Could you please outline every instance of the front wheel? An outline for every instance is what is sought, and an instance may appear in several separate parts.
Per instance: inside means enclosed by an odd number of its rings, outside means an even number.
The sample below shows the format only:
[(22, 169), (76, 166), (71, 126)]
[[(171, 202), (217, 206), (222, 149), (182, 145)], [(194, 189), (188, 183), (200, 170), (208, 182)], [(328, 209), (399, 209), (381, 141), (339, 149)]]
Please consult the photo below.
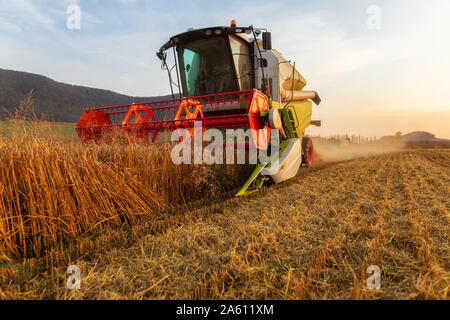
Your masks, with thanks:
[(313, 143), (310, 137), (309, 137), (304, 136), (302, 140), (302, 162), (307, 168), (312, 167), (313, 163), (313, 158), (314, 150)]

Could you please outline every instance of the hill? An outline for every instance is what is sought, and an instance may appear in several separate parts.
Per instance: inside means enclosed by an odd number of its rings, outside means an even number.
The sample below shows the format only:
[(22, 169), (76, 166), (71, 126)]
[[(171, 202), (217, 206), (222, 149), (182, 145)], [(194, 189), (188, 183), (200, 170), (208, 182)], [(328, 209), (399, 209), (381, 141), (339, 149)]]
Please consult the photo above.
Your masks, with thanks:
[(420, 131), (415, 131), (417, 132), (412, 132), (404, 135), (403, 138), (404, 141), (431, 141), (436, 140), (436, 136), (435, 135), (428, 132)]
[(19, 105), (21, 100), (32, 90), (35, 110), (38, 115), (44, 115), (45, 118), (52, 121), (67, 122), (77, 122), (86, 108), (93, 106), (103, 106), (127, 104), (134, 102), (145, 102), (163, 99), (168, 99), (172, 96), (144, 97), (134, 97), (120, 94), (107, 90), (79, 86), (67, 84), (55, 81), (45, 76), (23, 72), (0, 69), (0, 118), (5, 117), (10, 113), (13, 113)]

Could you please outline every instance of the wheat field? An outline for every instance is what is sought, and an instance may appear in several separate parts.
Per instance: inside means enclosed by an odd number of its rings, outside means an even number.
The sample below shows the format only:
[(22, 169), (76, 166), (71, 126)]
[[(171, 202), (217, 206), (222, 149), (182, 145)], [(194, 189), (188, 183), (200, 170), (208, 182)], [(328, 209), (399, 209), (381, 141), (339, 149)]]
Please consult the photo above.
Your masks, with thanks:
[(241, 184), (248, 174), (248, 167), (221, 165), (207, 167), (198, 165), (174, 165), (171, 159), (172, 144), (154, 145), (126, 145), (120, 144), (84, 145), (72, 136), (61, 135), (54, 130), (54, 125), (43, 121), (27, 122), (15, 119), (8, 127), (7, 134), (0, 134), (0, 255), (11, 258), (38, 257), (56, 248), (61, 251), (82, 236), (109, 226), (120, 226), (133, 223), (140, 216), (156, 219), (173, 211), (177, 205), (219, 197), (224, 192)]
[[(151, 149), (141, 146), (81, 146), (77, 143), (60, 142), (28, 135), (0, 141), (0, 215), (2, 244), (0, 254), (0, 299), (447, 299), (450, 285), (449, 224), (449, 181), (450, 149), (408, 150), (359, 154), (348, 159), (328, 160), (311, 169), (303, 169), (295, 179), (243, 198), (232, 198), (233, 193), (246, 176), (248, 168), (228, 167), (212, 170), (206, 167), (173, 166), (164, 149)], [(67, 267), (74, 264), (82, 270), (81, 290), (66, 289)], [(381, 270), (381, 290), (369, 290), (366, 285), (368, 265), (378, 265)]]

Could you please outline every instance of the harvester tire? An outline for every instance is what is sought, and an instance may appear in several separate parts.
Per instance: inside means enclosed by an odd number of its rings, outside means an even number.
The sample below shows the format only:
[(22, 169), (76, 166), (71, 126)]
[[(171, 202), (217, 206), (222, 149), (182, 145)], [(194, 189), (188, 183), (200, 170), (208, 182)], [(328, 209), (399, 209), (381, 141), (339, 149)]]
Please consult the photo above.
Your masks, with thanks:
[(314, 151), (313, 143), (310, 137), (303, 137), (302, 140), (302, 162), (305, 166), (309, 168), (312, 167), (313, 163), (313, 159)]

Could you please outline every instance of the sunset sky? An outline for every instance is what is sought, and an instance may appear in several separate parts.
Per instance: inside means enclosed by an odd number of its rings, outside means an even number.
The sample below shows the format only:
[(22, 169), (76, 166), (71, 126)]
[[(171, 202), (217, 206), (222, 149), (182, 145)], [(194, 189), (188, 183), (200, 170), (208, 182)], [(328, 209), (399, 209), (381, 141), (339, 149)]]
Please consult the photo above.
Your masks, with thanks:
[[(228, 25), (231, 19), (236, 19), (241, 26), (265, 27), (271, 31), (273, 47), (282, 53), (286, 59), (296, 62), (297, 68), (308, 81), (308, 89), (319, 91), (324, 103), (314, 109), (313, 118), (322, 120), (324, 127), (311, 129), (311, 133), (324, 135), (344, 133), (374, 136), (419, 130), (429, 131), (443, 138), (450, 138), (450, 0), (382, 0), (258, 1), (169, 1), (113, 0), (58, 1), (42, 0), (0, 0), (0, 68), (17, 70), (41, 74), (60, 82), (107, 89), (130, 95), (147, 96), (167, 94), (169, 90), (166, 71), (162, 71), (155, 53), (172, 35), (185, 31), (190, 27), (198, 28), (216, 25)], [(71, 4), (78, 4), (82, 9), (80, 30), (68, 30), (66, 8)], [(367, 23), (374, 12), (367, 9), (376, 6), (380, 11), (379, 29), (369, 28)]]

